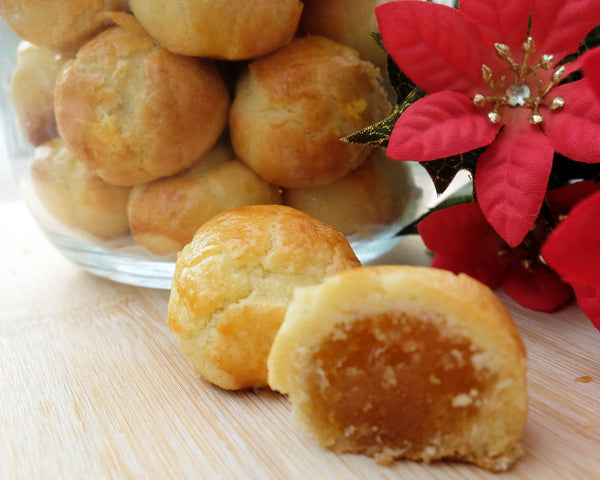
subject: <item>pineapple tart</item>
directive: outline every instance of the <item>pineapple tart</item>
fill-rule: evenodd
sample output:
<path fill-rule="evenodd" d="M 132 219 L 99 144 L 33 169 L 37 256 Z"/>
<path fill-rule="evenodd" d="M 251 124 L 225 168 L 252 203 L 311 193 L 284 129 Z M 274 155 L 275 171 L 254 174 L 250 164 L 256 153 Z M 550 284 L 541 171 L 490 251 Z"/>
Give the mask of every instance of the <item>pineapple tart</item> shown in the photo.
<path fill-rule="evenodd" d="M 360 265 L 346 238 L 332 227 L 303 212 L 283 205 L 254 205 L 231 209 L 215 216 L 200 227 L 191 242 L 178 255 L 172 286 L 168 312 L 168 325 L 174 332 L 184 352 L 202 378 L 225 389 L 239 389 L 267 386 L 267 359 L 273 339 L 283 319 L 295 287 L 318 284 L 328 275 Z"/>
<path fill-rule="evenodd" d="M 269 383 L 273 389 L 289 395 L 294 418 L 323 445 L 338 451 L 367 454 L 383 464 L 398 459 L 429 461 L 448 459 L 470 462 L 493 471 L 506 470 L 521 451 L 519 441 L 527 414 L 526 359 L 523 343 L 509 313 L 489 288 L 470 277 L 432 268 L 400 266 L 377 266 L 348 270 L 327 278 L 320 285 L 297 289 L 273 344 L 268 360 Z"/>

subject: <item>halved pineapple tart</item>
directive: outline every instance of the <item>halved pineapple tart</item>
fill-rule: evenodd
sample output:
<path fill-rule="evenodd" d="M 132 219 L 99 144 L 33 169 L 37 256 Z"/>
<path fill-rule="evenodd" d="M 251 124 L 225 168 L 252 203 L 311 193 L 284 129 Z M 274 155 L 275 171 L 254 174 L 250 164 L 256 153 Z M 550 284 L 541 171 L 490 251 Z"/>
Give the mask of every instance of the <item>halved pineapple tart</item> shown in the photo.
<path fill-rule="evenodd" d="M 351 269 L 335 274 L 316 286 L 297 289 L 273 345 L 268 361 L 269 383 L 272 388 L 289 395 L 294 418 L 323 445 L 338 451 L 367 454 L 383 464 L 401 458 L 425 461 L 452 459 L 471 462 L 493 471 L 506 470 L 521 451 L 519 441 L 527 415 L 526 356 L 522 341 L 509 313 L 489 288 L 467 276 L 431 268 L 402 266 L 378 266 Z"/>

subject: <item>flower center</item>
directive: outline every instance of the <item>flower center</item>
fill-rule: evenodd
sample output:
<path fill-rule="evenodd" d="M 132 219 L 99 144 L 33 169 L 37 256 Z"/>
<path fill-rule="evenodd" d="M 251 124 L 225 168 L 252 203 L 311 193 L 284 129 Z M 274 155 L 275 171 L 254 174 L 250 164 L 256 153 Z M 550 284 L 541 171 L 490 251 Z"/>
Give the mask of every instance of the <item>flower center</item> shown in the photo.
<path fill-rule="evenodd" d="M 482 65 L 482 76 L 485 81 L 492 89 L 493 95 L 476 94 L 473 99 L 474 104 L 480 107 L 484 107 L 489 104 L 493 105 L 492 111 L 488 112 L 488 117 L 492 123 L 496 124 L 500 122 L 499 108 L 506 105 L 514 108 L 521 107 L 528 108 L 532 111 L 528 121 L 533 124 L 539 124 L 544 120 L 539 111 L 540 106 L 545 106 L 549 109 L 553 110 L 564 106 L 564 101 L 561 97 L 547 98 L 548 94 L 552 88 L 560 82 L 564 74 L 565 68 L 561 66 L 553 72 L 547 85 L 543 85 L 543 79 L 538 81 L 536 94 L 532 95 L 531 89 L 525 82 L 526 77 L 537 77 L 540 70 L 550 70 L 554 59 L 553 55 L 543 55 L 535 65 L 529 66 L 529 60 L 535 49 L 533 39 L 529 36 L 521 47 L 523 54 L 523 58 L 520 64 L 515 61 L 509 47 L 504 44 L 496 43 L 495 48 L 497 56 L 509 64 L 509 68 L 516 76 L 514 83 L 506 87 L 506 76 L 502 76 L 499 80 L 495 80 L 491 69 L 486 64 Z"/>
<path fill-rule="evenodd" d="M 521 107 L 525 105 L 526 99 L 530 98 L 530 88 L 526 85 L 511 85 L 506 89 L 505 94 L 507 104 L 512 107 Z"/>

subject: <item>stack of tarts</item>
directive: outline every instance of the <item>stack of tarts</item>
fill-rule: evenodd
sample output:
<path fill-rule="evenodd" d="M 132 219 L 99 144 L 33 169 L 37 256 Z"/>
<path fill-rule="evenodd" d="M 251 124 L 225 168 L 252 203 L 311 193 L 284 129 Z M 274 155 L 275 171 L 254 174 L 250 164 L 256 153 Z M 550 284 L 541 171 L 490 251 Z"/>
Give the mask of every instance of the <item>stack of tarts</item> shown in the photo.
<path fill-rule="evenodd" d="M 382 80 L 383 53 L 370 34 L 377 29 L 373 8 L 382 1 L 217 0 L 183 1 L 173 8 L 161 1 L 85 0 L 0 0 L 0 15 L 22 40 L 10 89 L 23 134 L 38 150 L 31 173 L 38 198 L 50 214 L 68 227 L 105 239 L 130 236 L 133 242 L 160 256 L 180 251 L 202 224 L 223 210 L 246 205 L 285 204 L 314 215 L 349 235 L 367 233 L 394 222 L 403 214 L 412 187 L 406 166 L 369 147 L 343 142 L 342 138 L 384 118 L 391 111 L 390 96 Z"/>

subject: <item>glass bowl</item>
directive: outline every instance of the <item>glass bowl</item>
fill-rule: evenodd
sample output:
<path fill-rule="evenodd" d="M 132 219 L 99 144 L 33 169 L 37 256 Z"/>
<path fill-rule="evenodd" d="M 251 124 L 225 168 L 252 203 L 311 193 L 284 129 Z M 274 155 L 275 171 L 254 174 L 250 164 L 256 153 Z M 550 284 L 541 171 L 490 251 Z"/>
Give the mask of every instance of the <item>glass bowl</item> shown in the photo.
<path fill-rule="evenodd" d="M 32 176 L 32 166 L 40 146 L 34 147 L 26 138 L 21 128 L 11 93 L 11 81 L 17 62 L 17 51 L 22 42 L 0 18 L 0 92 L 1 134 L 4 138 L 4 158 L 8 159 L 21 195 L 31 213 L 47 238 L 66 258 L 93 274 L 123 283 L 140 286 L 166 289 L 170 288 L 177 254 L 158 255 L 135 243 L 132 235 L 122 235 L 106 241 L 79 228 L 68 226 L 51 214 L 38 194 Z M 400 229 L 431 207 L 436 200 L 432 183 L 422 167 L 411 161 L 402 164 L 402 185 L 398 185 L 402 207 L 393 218 L 386 220 L 385 224 L 367 224 L 346 235 L 357 256 L 362 263 L 376 262 L 377 258 L 396 246 L 401 239 L 397 234 Z M 324 215 L 323 220 L 329 223 L 329 218 L 338 212 L 327 212 L 319 202 L 319 195 L 317 191 L 314 197 L 305 201 L 309 212 L 318 217 Z M 323 199 L 330 198 L 326 192 Z M 314 207 L 318 213 L 309 210 Z"/>

